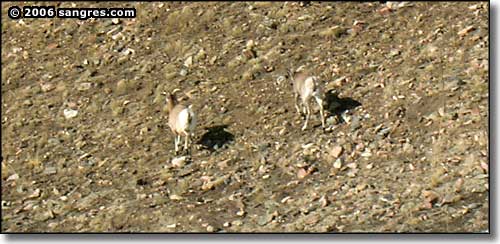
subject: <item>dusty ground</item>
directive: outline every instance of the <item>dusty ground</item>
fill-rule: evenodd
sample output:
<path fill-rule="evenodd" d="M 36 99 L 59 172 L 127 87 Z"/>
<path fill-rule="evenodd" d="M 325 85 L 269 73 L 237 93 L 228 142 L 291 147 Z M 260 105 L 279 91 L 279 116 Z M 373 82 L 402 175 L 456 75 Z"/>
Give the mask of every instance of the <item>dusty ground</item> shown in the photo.
<path fill-rule="evenodd" d="M 45 3 L 60 7 L 136 7 L 137 19 L 36 19 L 10 20 L 6 12 L 13 3 L 2 3 L 2 232 L 207 232 L 486 232 L 489 224 L 488 167 L 488 3 L 447 2 L 395 4 L 390 11 L 381 3 L 313 3 L 304 6 L 288 2 L 228 3 L 95 3 Z M 199 121 L 191 156 L 181 165 L 174 166 L 173 137 L 166 124 L 165 96 L 161 93 L 179 88 L 192 94 Z M 300 131 L 303 121 L 295 112 L 290 81 L 283 80 L 287 70 L 301 65 L 320 76 L 326 87 L 328 112 L 327 129 L 323 132 L 316 109 L 308 130 Z"/>

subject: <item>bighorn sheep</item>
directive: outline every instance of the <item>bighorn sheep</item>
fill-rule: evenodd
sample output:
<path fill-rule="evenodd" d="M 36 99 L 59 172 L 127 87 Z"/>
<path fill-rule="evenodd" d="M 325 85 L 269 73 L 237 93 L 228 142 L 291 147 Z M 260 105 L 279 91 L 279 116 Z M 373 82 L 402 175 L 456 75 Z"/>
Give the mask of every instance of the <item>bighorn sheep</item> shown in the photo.
<path fill-rule="evenodd" d="M 293 83 L 293 87 L 295 99 L 295 107 L 300 117 L 300 113 L 301 114 L 298 102 L 301 102 L 306 119 L 302 129 L 303 130 L 307 129 L 307 125 L 311 114 L 309 102 L 312 96 L 314 97 L 319 106 L 320 112 L 321 117 L 322 127 L 325 128 L 325 124 L 324 109 L 323 105 L 324 99 L 323 86 L 320 82 L 318 76 L 312 76 L 307 72 L 300 70 L 293 72 L 293 70 L 289 70 L 289 76 Z"/>
<path fill-rule="evenodd" d="M 175 92 L 180 91 L 176 88 L 172 93 L 168 93 L 166 100 L 167 105 L 167 109 L 169 116 L 168 120 L 168 124 L 171 130 L 175 136 L 175 149 L 176 155 L 179 150 L 179 145 L 181 141 L 181 136 L 184 136 L 185 138 L 184 150 L 188 150 L 189 140 L 193 136 L 196 125 L 196 115 L 194 112 L 191 104 L 179 101 L 175 95 Z"/>

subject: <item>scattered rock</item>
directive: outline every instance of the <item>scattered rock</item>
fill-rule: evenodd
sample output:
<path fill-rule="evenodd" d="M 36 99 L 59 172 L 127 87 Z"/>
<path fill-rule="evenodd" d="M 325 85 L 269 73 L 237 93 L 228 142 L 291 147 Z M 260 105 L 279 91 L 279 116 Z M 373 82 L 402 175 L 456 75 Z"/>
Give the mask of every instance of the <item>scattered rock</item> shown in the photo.
<path fill-rule="evenodd" d="M 470 32 L 476 29 L 475 28 L 474 26 L 469 26 L 459 31 L 457 34 L 462 37 L 466 35 Z"/>
<path fill-rule="evenodd" d="M 423 192 L 422 190 L 422 195 L 424 198 L 424 206 L 427 208 L 432 208 L 432 204 L 438 201 L 439 195 L 434 191 L 428 190 L 424 190 Z"/>
<path fill-rule="evenodd" d="M 54 85 L 51 83 L 42 83 L 40 86 L 41 90 L 44 92 L 48 92 L 54 90 L 56 88 L 55 85 Z"/>
<path fill-rule="evenodd" d="M 65 118 L 68 119 L 70 119 L 76 117 L 78 115 L 78 111 L 73 109 L 64 109 L 63 113 Z"/>
<path fill-rule="evenodd" d="M 46 167 L 43 173 L 44 174 L 49 175 L 56 174 L 57 172 L 57 168 L 55 167 Z"/>
<path fill-rule="evenodd" d="M 169 197 L 170 200 L 179 201 L 179 200 L 183 200 L 184 198 L 180 196 L 175 194 L 171 194 Z"/>
<path fill-rule="evenodd" d="M 334 162 L 333 166 L 334 168 L 339 169 L 342 167 L 342 162 L 340 158 L 339 158 Z"/>
<path fill-rule="evenodd" d="M 193 64 L 193 58 L 194 57 L 190 56 L 185 60 L 184 65 L 185 66 L 188 68 L 192 66 Z"/>
<path fill-rule="evenodd" d="M 81 83 L 79 84 L 77 89 L 80 91 L 82 91 L 89 90 L 92 86 L 92 84 L 87 82 L 83 82 L 85 83 Z"/>
<path fill-rule="evenodd" d="M 179 157 L 173 158 L 171 162 L 174 167 L 182 167 L 184 166 L 186 162 L 187 156 L 183 156 Z"/>
<path fill-rule="evenodd" d="M 7 181 L 13 181 L 19 179 L 19 175 L 17 174 L 13 174 L 7 178 Z"/>
<path fill-rule="evenodd" d="M 338 158 L 341 154 L 343 150 L 343 148 L 342 147 L 337 145 L 338 146 L 334 146 L 331 151 L 331 155 L 335 158 Z"/>

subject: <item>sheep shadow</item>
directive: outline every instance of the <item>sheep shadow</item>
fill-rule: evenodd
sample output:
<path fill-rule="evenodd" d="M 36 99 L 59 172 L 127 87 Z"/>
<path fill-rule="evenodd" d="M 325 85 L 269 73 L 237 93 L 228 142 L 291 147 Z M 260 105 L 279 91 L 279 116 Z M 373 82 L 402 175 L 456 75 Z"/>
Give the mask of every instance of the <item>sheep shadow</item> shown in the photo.
<path fill-rule="evenodd" d="M 325 94 L 325 101 L 326 105 L 325 110 L 326 110 L 331 114 L 334 116 L 339 116 L 337 117 L 341 118 L 340 115 L 345 111 L 350 110 L 362 105 L 360 102 L 348 97 L 344 98 L 339 98 L 337 93 L 332 89 Z"/>
<path fill-rule="evenodd" d="M 224 145 L 233 141 L 234 141 L 234 136 L 232 133 L 228 132 L 225 129 L 229 126 L 227 125 L 218 125 L 216 126 L 208 127 L 206 128 L 208 131 L 202 135 L 197 144 L 201 144 L 204 149 L 207 149 L 212 152 L 218 149 L 223 147 Z"/>

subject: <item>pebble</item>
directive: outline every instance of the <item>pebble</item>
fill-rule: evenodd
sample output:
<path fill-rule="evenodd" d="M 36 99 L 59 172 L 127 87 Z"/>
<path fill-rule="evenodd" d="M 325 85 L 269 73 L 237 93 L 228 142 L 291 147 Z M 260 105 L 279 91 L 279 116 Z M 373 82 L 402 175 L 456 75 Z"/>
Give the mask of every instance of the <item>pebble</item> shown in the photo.
<path fill-rule="evenodd" d="M 181 69 L 179 74 L 182 76 L 186 76 L 188 72 L 187 71 L 186 69 Z"/>
<path fill-rule="evenodd" d="M 209 232 L 214 232 L 215 230 L 215 228 L 213 226 L 209 225 L 208 225 L 206 229 L 208 233 Z"/>
<path fill-rule="evenodd" d="M 360 128 L 361 126 L 360 121 L 358 116 L 354 115 L 353 115 L 351 119 L 351 131 L 354 131 Z"/>
<path fill-rule="evenodd" d="M 184 198 L 178 195 L 173 194 L 169 196 L 169 199 L 172 200 L 181 200 Z"/>
<path fill-rule="evenodd" d="M 355 169 L 357 168 L 357 164 L 355 163 L 350 163 L 346 165 L 348 168 Z"/>
<path fill-rule="evenodd" d="M 194 57 L 190 56 L 185 60 L 184 65 L 189 68 L 190 67 L 193 65 L 193 58 Z"/>
<path fill-rule="evenodd" d="M 462 178 L 458 178 L 460 179 L 457 179 L 454 185 L 455 191 L 456 192 L 460 192 L 464 183 L 464 180 Z"/>
<path fill-rule="evenodd" d="M 341 154 L 343 150 L 344 149 L 340 146 L 335 146 L 331 151 L 332 156 L 336 158 L 338 158 Z"/>
<path fill-rule="evenodd" d="M 55 87 L 52 83 L 44 83 L 40 85 L 42 91 L 44 92 L 48 92 L 56 88 Z"/>
<path fill-rule="evenodd" d="M 44 170 L 43 174 L 50 175 L 57 173 L 57 168 L 55 167 L 48 167 Z"/>
<path fill-rule="evenodd" d="M 300 168 L 297 174 L 297 176 L 299 179 L 303 179 L 304 178 L 308 175 L 309 175 L 309 172 L 303 168 Z"/>
<path fill-rule="evenodd" d="M 80 91 L 82 91 L 89 90 L 91 87 L 91 83 L 85 82 L 80 84 L 79 84 L 77 89 Z"/>
<path fill-rule="evenodd" d="M 173 158 L 171 162 L 174 167 L 180 167 L 184 166 L 187 158 L 187 156 L 183 156 L 179 157 Z"/>
<path fill-rule="evenodd" d="M 475 29 L 473 26 L 469 26 L 456 33 L 460 36 L 464 36 L 467 35 L 467 34 Z"/>
<path fill-rule="evenodd" d="M 64 109 L 63 114 L 64 112 L 64 116 L 66 119 L 70 119 L 73 118 L 77 116 L 78 112 L 77 110 L 69 109 Z"/>
<path fill-rule="evenodd" d="M 28 99 L 24 101 L 23 104 L 25 106 L 32 106 L 33 104 L 32 100 Z"/>
<path fill-rule="evenodd" d="M 235 220 L 231 222 L 232 225 L 236 226 L 240 226 L 244 223 L 240 220 Z"/>
<path fill-rule="evenodd" d="M 333 165 L 334 168 L 339 169 L 342 167 L 342 162 L 340 158 L 336 160 Z"/>
<path fill-rule="evenodd" d="M 285 76 L 279 76 L 276 81 L 278 85 L 281 85 L 281 83 L 285 82 L 286 79 Z"/>
<path fill-rule="evenodd" d="M 7 181 L 11 181 L 19 179 L 19 175 L 18 174 L 14 174 L 10 176 L 7 178 Z"/>

